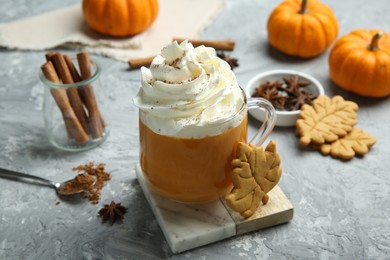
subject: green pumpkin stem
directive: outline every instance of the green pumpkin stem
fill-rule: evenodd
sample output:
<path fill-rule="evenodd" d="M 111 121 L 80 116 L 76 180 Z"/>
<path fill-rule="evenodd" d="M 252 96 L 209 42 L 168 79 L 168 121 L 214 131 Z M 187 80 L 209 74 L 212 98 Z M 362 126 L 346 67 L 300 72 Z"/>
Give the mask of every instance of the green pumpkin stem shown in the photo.
<path fill-rule="evenodd" d="M 308 11 L 306 8 L 307 8 L 307 0 L 302 0 L 301 4 L 301 8 L 299 12 L 297 13 L 301 14 L 305 14 L 309 12 Z"/>
<path fill-rule="evenodd" d="M 377 32 L 372 38 L 370 45 L 369 44 L 368 49 L 371 51 L 375 51 L 379 50 L 379 48 L 378 43 L 381 38 L 383 35 L 383 33 L 381 32 Z"/>

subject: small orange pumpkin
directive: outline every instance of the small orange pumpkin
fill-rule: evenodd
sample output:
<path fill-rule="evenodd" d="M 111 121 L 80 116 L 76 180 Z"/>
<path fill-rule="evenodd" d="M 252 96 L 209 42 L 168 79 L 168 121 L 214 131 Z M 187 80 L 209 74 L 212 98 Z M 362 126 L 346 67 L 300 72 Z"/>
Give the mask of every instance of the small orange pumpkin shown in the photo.
<path fill-rule="evenodd" d="M 390 95 L 390 36 L 387 34 L 378 30 L 356 30 L 342 37 L 336 42 L 331 51 L 329 58 L 330 78 L 338 85 L 342 88 L 360 95 L 370 97 L 382 97 Z"/>
<path fill-rule="evenodd" d="M 153 23 L 157 16 L 159 8 L 158 0 L 83 0 L 82 5 L 82 11 L 84 19 L 89 26 L 94 30 L 100 33 L 113 36 L 118 36 L 123 37 L 137 34 L 144 31 Z"/>
<path fill-rule="evenodd" d="M 268 40 L 273 47 L 289 55 L 305 58 L 315 57 L 325 51 L 335 39 L 338 33 L 338 22 L 331 8 L 316 0 L 286 0 L 273 10 L 268 20 L 267 28 L 268 32 Z"/>

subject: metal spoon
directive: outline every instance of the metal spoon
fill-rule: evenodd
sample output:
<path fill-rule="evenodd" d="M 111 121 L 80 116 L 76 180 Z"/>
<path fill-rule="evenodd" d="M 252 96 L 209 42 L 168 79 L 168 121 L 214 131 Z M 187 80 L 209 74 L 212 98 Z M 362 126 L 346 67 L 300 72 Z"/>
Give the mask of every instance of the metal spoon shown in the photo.
<path fill-rule="evenodd" d="M 6 177 L 17 178 L 19 179 L 22 178 L 33 180 L 34 180 L 35 183 L 40 184 L 44 184 L 49 186 L 55 189 L 58 194 L 66 196 L 71 195 L 78 194 L 84 191 L 84 189 L 80 188 L 80 190 L 75 190 L 69 191 L 69 189 L 64 189 L 64 186 L 68 183 L 72 181 L 73 180 L 69 180 L 61 183 L 54 182 L 50 180 L 36 176 L 28 174 L 18 172 L 6 169 L 4 169 L 0 168 L 0 176 Z M 93 185 L 94 183 L 90 184 Z"/>

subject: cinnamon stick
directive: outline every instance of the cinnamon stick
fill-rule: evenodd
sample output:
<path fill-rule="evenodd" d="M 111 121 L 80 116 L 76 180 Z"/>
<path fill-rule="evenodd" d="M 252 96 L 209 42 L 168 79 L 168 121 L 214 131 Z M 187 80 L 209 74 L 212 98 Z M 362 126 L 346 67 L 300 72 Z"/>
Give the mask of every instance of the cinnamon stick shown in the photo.
<path fill-rule="evenodd" d="M 74 111 L 84 130 L 87 134 L 89 133 L 88 129 L 87 120 L 87 116 L 84 110 L 81 99 L 78 93 L 77 88 L 67 88 L 66 92 L 71 105 Z M 64 84 L 73 84 L 74 82 L 68 67 L 64 58 L 61 53 L 57 53 L 50 58 L 52 61 L 56 71 Z"/>
<path fill-rule="evenodd" d="M 229 40 L 204 40 L 188 39 L 189 42 L 192 43 L 194 47 L 204 45 L 208 47 L 211 47 L 217 50 L 232 51 L 234 50 L 235 45 L 235 41 Z M 183 38 L 175 37 L 173 38 L 174 42 L 176 40 L 179 44 L 183 41 L 187 39 Z"/>
<path fill-rule="evenodd" d="M 66 93 L 65 89 L 51 89 L 50 91 L 55 101 L 61 112 L 66 128 L 70 135 L 74 138 L 76 143 L 81 144 L 88 142 L 89 138 L 83 129 L 78 119 L 71 106 Z M 48 61 L 40 67 L 46 79 L 54 83 L 60 84 L 60 80 L 51 61 Z"/>
<path fill-rule="evenodd" d="M 103 133 L 103 128 L 101 120 L 101 116 L 96 99 L 95 94 L 91 85 L 77 87 L 83 102 L 88 110 L 88 124 L 90 128 L 92 136 L 94 139 L 102 137 Z M 67 55 L 64 56 L 66 62 L 68 66 L 74 81 L 77 82 L 91 78 L 90 62 L 88 53 L 78 53 L 77 55 L 81 76 L 80 76 L 75 67 L 69 56 Z"/>
<path fill-rule="evenodd" d="M 155 56 L 151 56 L 149 57 L 144 58 L 130 59 L 129 58 L 128 63 L 131 70 L 137 69 L 143 66 L 149 67 L 151 63 Z"/>
<path fill-rule="evenodd" d="M 64 58 L 68 68 L 73 80 L 75 83 L 81 81 L 81 78 L 78 72 L 69 55 L 66 54 L 62 56 L 64 57 Z"/>
<path fill-rule="evenodd" d="M 55 56 L 55 52 L 49 52 L 45 54 L 46 61 L 51 61 L 51 59 L 53 56 L 54 54 Z M 69 139 L 73 139 L 74 137 L 73 138 L 72 133 L 71 129 L 68 129 L 68 125 L 66 123 L 65 125 L 68 136 Z M 55 72 L 57 77 L 58 77 L 58 73 L 56 72 Z"/>
<path fill-rule="evenodd" d="M 56 52 L 49 52 L 45 54 L 45 57 L 47 61 L 50 61 L 53 55 L 54 57 L 55 53 Z"/>
<path fill-rule="evenodd" d="M 78 54 L 77 55 L 78 63 L 80 68 L 81 76 L 81 80 L 85 80 L 91 77 L 91 61 L 88 53 L 86 52 L 82 52 Z M 106 125 L 106 122 L 103 117 L 99 109 L 98 104 L 96 100 L 95 94 L 92 86 L 91 86 L 87 89 L 90 89 L 91 93 L 89 96 L 93 99 L 96 104 L 96 109 L 99 116 L 103 130 Z"/>

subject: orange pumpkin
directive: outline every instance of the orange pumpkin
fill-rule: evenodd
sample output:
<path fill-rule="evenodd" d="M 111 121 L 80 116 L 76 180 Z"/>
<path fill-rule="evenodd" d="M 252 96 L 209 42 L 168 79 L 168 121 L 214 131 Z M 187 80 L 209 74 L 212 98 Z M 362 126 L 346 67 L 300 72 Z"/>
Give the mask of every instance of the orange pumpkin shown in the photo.
<path fill-rule="evenodd" d="M 389 35 L 378 30 L 356 30 L 342 37 L 336 42 L 331 51 L 329 58 L 330 78 L 338 85 L 342 88 L 360 95 L 370 97 L 382 97 L 390 95 L 390 39 Z"/>
<path fill-rule="evenodd" d="M 268 20 L 267 28 L 268 32 L 268 40 L 273 47 L 289 55 L 305 58 L 313 57 L 318 55 L 325 51 L 335 39 L 338 33 L 338 22 L 332 10 L 324 4 L 316 0 L 288 0 L 283 2 L 273 10 Z"/>
<path fill-rule="evenodd" d="M 84 19 L 89 26 L 94 30 L 100 33 L 113 36 L 128 36 L 137 34 L 147 29 L 155 20 L 158 14 L 159 7 L 158 0 L 83 0 L 82 5 L 82 11 Z"/>

